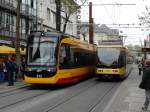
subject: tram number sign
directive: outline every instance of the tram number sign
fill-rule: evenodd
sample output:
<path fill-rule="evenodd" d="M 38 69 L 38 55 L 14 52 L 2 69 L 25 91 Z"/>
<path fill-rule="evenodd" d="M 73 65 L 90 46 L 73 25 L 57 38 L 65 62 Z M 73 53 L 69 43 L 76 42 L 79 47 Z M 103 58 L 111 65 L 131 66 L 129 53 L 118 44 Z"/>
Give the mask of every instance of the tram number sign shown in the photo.
<path fill-rule="evenodd" d="M 38 78 L 42 78 L 42 74 L 37 74 L 36 77 Z"/>

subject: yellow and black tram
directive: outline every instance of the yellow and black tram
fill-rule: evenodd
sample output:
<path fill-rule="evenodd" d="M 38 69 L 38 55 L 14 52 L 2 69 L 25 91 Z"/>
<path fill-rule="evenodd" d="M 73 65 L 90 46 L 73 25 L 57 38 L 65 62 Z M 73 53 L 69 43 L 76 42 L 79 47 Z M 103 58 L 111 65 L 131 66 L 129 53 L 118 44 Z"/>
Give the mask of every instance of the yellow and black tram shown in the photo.
<path fill-rule="evenodd" d="M 34 32 L 28 37 L 27 44 L 27 52 L 26 67 L 24 75 L 24 80 L 26 83 L 33 84 L 69 84 L 77 82 L 82 79 L 89 76 L 94 70 L 95 49 L 93 45 L 86 43 L 82 42 L 81 43 L 79 39 L 75 39 L 75 38 L 68 35 L 50 32 Z"/>
<path fill-rule="evenodd" d="M 131 69 L 131 65 L 129 59 L 129 53 L 127 48 L 122 45 L 100 45 L 98 46 L 97 47 L 97 54 L 96 75 L 97 76 L 101 78 L 105 77 L 112 78 L 120 79 L 124 79 L 128 76 Z"/>

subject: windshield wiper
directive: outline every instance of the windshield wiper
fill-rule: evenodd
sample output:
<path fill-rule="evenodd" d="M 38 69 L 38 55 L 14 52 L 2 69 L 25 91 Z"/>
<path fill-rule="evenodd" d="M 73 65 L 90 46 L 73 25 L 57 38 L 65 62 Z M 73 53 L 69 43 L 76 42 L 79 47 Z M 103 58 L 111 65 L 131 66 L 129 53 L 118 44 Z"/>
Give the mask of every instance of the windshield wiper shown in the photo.
<path fill-rule="evenodd" d="M 40 43 L 41 35 L 39 38 L 38 45 L 37 49 L 32 59 L 32 62 L 38 58 L 40 58 Z"/>

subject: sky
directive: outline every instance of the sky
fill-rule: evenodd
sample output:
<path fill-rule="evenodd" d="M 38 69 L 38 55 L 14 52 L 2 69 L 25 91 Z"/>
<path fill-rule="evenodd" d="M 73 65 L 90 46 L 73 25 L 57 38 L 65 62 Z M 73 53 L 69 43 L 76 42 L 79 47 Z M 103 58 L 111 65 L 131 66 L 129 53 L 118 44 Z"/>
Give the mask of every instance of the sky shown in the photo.
<path fill-rule="evenodd" d="M 118 29 L 121 35 L 125 36 L 124 39 L 125 46 L 126 45 L 130 44 L 137 45 L 135 44 L 142 45 L 143 45 L 145 39 L 150 31 L 150 27 L 149 29 L 144 26 L 139 26 L 139 22 L 140 24 L 138 17 L 140 15 L 145 11 L 145 7 L 146 5 L 150 6 L 150 0 L 88 0 L 88 2 L 92 2 L 93 4 L 93 14 L 94 22 L 97 24 L 105 24 L 109 27 L 113 29 Z M 84 21 L 88 21 L 88 6 L 84 5 L 81 9 L 81 20 Z M 123 4 L 135 4 L 133 5 L 120 5 L 122 6 L 114 5 L 100 5 L 103 4 L 116 4 L 114 3 Z M 143 28 L 138 28 L 140 27 L 145 27 Z M 116 24 L 118 25 L 113 25 Z"/>

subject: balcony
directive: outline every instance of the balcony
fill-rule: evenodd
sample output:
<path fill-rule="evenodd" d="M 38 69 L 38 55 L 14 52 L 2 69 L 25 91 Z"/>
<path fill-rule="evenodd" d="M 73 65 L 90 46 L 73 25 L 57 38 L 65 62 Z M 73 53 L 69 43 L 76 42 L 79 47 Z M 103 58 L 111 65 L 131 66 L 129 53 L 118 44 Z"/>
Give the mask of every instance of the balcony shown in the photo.
<path fill-rule="evenodd" d="M 14 12 L 15 10 L 16 12 L 16 5 L 15 4 L 17 3 L 9 3 L 9 1 L 7 0 L 1 0 L 0 3 L 0 7 L 3 9 L 10 10 Z M 14 2 L 15 2 L 15 1 L 14 0 Z"/>
<path fill-rule="evenodd" d="M 3 23 L 1 24 L 0 25 L 0 38 L 1 36 L 4 37 L 8 37 L 11 39 L 9 40 L 14 40 L 16 36 L 16 27 L 11 25 L 7 25 Z M 21 28 L 22 31 L 19 32 L 21 32 L 20 35 L 20 39 L 26 40 L 26 38 L 25 29 Z"/>
<path fill-rule="evenodd" d="M 17 1 L 16 3 L 16 1 L 10 2 L 8 1 L 10 0 L 0 0 L 0 8 L 4 10 L 8 10 L 6 11 L 8 12 L 16 14 Z M 30 7 L 28 7 L 30 6 L 26 4 L 22 4 L 21 7 L 21 12 L 20 10 L 21 16 L 23 16 L 30 19 L 34 19 L 35 16 L 36 18 L 36 9 L 34 9 Z"/>

